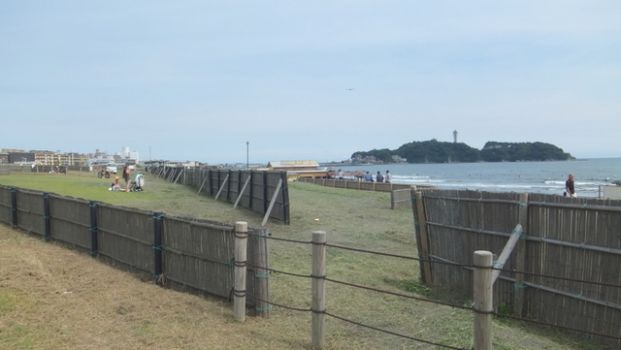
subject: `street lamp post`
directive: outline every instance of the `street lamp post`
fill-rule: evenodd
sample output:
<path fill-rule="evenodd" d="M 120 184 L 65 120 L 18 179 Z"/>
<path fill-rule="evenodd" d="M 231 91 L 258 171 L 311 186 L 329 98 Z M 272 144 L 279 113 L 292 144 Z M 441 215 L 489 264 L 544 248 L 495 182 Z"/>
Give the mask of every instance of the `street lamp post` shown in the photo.
<path fill-rule="evenodd" d="M 247 169 L 249 169 L 249 141 L 246 141 L 246 147 L 247 145 L 246 150 L 247 152 L 246 157 L 246 161 Z"/>

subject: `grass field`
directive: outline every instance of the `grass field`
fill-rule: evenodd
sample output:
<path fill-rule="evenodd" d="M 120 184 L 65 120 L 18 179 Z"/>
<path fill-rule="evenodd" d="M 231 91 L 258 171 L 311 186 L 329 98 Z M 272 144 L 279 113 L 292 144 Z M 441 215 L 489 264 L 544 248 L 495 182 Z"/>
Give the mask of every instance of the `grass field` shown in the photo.
<path fill-rule="evenodd" d="M 250 318 L 243 324 L 233 323 L 231 305 L 223 301 L 165 289 L 54 243 L 50 244 L 0 225 L 0 349 L 54 349 L 58 348 L 101 349 L 247 349 L 301 349 L 310 347 L 310 314 L 274 308 L 270 319 Z M 339 244 L 400 254 L 417 255 L 410 209 L 390 210 L 389 194 L 330 188 L 294 182 L 290 185 L 291 225 L 269 222 L 268 227 L 274 236 L 309 240 L 313 230 L 327 231 L 329 242 Z M 238 220 L 248 221 L 250 226 L 259 226 L 262 217 L 243 209 L 233 209 L 231 204 L 198 196 L 190 189 L 148 177 L 145 193 L 108 193 L 109 181 L 89 174 L 71 173 L 67 175 L 19 174 L 0 177 L 0 184 L 40 190 L 110 203 L 232 223 Z M 327 283 L 327 307 L 330 312 L 364 323 L 436 342 L 467 348 L 471 347 L 472 316 L 470 312 L 432 304 L 383 295 Z M 328 248 L 327 273 L 333 278 L 404 293 L 434 295 L 418 282 L 418 266 L 413 262 Z M 550 330 L 528 327 L 519 323 L 494 321 L 494 343 L 496 349 L 600 349 L 595 346 Z M 435 349 L 435 347 L 352 326 L 327 317 L 327 349 Z M 310 247 L 270 240 L 270 258 L 273 268 L 306 274 L 310 273 Z M 310 307 L 310 280 L 271 274 L 271 289 L 273 302 L 300 307 Z"/>

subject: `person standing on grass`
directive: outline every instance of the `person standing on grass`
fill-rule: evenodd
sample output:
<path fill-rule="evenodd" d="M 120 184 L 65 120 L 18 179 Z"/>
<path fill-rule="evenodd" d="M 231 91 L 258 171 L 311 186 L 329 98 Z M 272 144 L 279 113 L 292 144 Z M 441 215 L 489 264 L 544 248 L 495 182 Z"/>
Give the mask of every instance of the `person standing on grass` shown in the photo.
<path fill-rule="evenodd" d="M 575 185 L 574 178 L 572 174 L 569 174 L 567 179 L 565 183 L 565 189 L 564 196 L 575 197 L 576 197 L 575 189 Z"/>
<path fill-rule="evenodd" d="M 123 169 L 123 173 L 122 175 L 126 185 L 126 192 L 129 192 L 130 188 L 130 178 L 131 170 L 128 164 L 125 164 L 124 168 Z"/>

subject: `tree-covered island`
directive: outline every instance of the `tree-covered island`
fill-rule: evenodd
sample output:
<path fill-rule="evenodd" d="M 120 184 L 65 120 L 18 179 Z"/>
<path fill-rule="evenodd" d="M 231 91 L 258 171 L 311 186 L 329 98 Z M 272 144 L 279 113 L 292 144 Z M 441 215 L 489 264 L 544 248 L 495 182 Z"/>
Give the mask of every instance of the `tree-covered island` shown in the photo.
<path fill-rule="evenodd" d="M 464 143 L 442 142 L 433 139 L 428 141 L 415 141 L 405 144 L 394 150 L 384 149 L 375 149 L 368 151 L 360 151 L 352 154 L 351 159 L 352 163 L 396 163 L 400 162 L 419 163 L 476 162 L 482 161 L 487 162 L 543 161 L 562 160 L 571 160 L 575 158 L 558 147 L 549 143 L 537 142 L 526 142 L 516 143 L 488 141 L 481 150 L 471 147 Z"/>

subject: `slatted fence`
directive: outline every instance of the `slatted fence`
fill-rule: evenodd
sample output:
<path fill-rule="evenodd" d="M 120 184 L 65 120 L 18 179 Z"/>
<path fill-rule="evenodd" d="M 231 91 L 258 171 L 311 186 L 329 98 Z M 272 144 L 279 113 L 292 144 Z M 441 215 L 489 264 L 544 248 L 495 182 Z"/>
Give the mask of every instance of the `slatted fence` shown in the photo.
<path fill-rule="evenodd" d="M 472 251 L 487 250 L 500 254 L 514 226 L 519 223 L 523 226 L 525 234 L 505 265 L 494 290 L 494 307 L 497 312 L 507 312 L 515 316 L 550 324 L 621 338 L 621 201 L 605 201 L 594 199 L 579 199 L 539 194 L 493 193 L 469 191 L 436 191 L 412 193 L 417 238 L 421 262 L 421 274 L 425 282 L 464 293 L 471 298 L 472 281 Z"/>
<path fill-rule="evenodd" d="M 353 189 L 371 191 L 386 192 L 390 192 L 394 190 L 411 189 L 412 185 L 402 184 L 386 183 L 370 182 L 358 180 L 340 179 L 311 178 L 310 178 L 299 178 L 297 181 L 309 183 L 330 187 Z"/>
<path fill-rule="evenodd" d="M 176 217 L 153 212 L 33 191 L 0 186 L 0 222 L 46 238 L 64 243 L 135 271 L 153 275 L 158 282 L 194 290 L 229 299 L 233 289 L 234 246 L 235 232 L 233 226 L 206 220 Z M 249 269 L 247 274 L 246 289 L 257 314 L 266 315 L 270 310 L 262 300 L 269 301 L 269 275 L 262 271 Z M 266 229 L 252 229 L 248 231 L 253 235 L 248 241 L 248 259 L 254 266 L 268 266 L 268 247 L 265 239 L 258 239 L 268 235 Z"/>
<path fill-rule="evenodd" d="M 286 172 L 276 171 L 232 170 L 212 168 L 155 167 L 151 167 L 146 170 L 152 174 L 171 182 L 186 185 L 196 190 L 198 194 L 210 196 L 251 210 L 262 215 L 279 220 L 287 224 L 290 222 L 288 189 Z"/>

